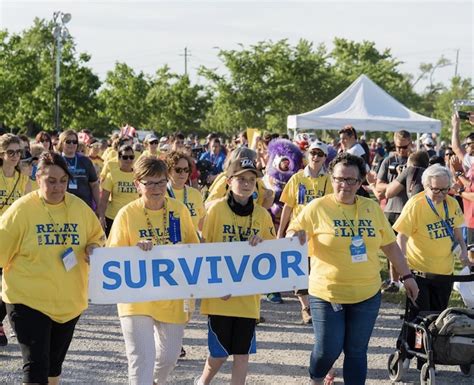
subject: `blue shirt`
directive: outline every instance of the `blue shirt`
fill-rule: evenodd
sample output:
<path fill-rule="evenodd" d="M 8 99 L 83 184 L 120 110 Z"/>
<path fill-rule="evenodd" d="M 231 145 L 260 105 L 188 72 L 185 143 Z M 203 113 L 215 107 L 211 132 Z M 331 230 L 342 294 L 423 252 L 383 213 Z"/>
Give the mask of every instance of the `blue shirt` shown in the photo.
<path fill-rule="evenodd" d="M 223 165 L 226 157 L 223 151 L 222 151 L 217 155 L 216 155 L 209 151 L 207 151 L 200 155 L 199 161 L 200 160 L 206 160 L 211 162 L 213 166 L 211 171 L 211 175 L 215 175 L 219 174 L 224 171 L 223 170 Z"/>

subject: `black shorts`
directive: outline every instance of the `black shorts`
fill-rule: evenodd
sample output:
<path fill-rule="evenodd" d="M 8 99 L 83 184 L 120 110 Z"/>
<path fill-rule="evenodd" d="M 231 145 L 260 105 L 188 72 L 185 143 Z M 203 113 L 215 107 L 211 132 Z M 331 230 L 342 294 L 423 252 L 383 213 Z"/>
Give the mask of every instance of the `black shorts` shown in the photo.
<path fill-rule="evenodd" d="M 46 315 L 25 305 L 19 304 L 7 304 L 6 305 L 10 322 L 16 334 L 21 350 L 23 361 L 23 383 L 29 383 L 48 384 L 48 377 L 56 377 L 60 375 L 62 370 L 62 365 L 69 347 L 79 316 L 65 323 L 59 323 L 54 321 Z"/>
<path fill-rule="evenodd" d="M 215 315 L 208 315 L 208 345 L 211 357 L 220 358 L 235 354 L 240 354 L 244 355 L 256 353 L 256 338 L 255 334 L 256 320 L 250 318 L 234 317 Z"/>

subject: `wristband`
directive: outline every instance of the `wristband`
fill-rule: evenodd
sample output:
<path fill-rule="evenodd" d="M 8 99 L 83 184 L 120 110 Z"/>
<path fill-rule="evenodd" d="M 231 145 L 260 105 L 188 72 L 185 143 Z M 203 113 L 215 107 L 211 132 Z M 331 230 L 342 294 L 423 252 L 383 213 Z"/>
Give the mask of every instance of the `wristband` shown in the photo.
<path fill-rule="evenodd" d="M 403 283 L 404 282 L 408 279 L 413 278 L 411 279 L 415 279 L 414 275 L 412 273 L 408 273 L 410 274 L 405 275 L 401 277 L 400 276 L 400 281 Z"/>

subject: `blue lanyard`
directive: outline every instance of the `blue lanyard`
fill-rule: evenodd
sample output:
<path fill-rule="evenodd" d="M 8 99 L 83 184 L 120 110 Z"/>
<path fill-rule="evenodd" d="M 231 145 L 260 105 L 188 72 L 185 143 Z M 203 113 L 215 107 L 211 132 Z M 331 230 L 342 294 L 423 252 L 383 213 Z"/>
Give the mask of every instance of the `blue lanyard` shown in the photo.
<path fill-rule="evenodd" d="M 75 154 L 74 159 L 74 166 L 69 162 L 67 156 L 66 158 L 63 153 L 63 156 L 63 157 L 66 162 L 66 163 L 68 166 L 68 168 L 70 171 L 73 170 L 75 171 L 77 167 L 77 154 Z"/>
<path fill-rule="evenodd" d="M 169 196 L 172 198 L 176 199 L 176 197 L 173 190 L 171 183 L 168 183 L 167 191 Z M 188 199 L 187 196 L 187 191 L 186 186 L 184 186 L 183 199 L 183 203 L 187 206 Z"/>
<path fill-rule="evenodd" d="M 427 201 L 432 210 L 441 220 L 444 227 L 446 228 L 453 243 L 456 243 L 453 230 L 451 226 L 448 224 L 449 216 L 448 208 L 446 200 L 443 200 L 443 205 L 445 213 L 446 219 L 444 219 L 440 216 L 435 207 L 433 202 L 429 197 L 425 195 Z"/>

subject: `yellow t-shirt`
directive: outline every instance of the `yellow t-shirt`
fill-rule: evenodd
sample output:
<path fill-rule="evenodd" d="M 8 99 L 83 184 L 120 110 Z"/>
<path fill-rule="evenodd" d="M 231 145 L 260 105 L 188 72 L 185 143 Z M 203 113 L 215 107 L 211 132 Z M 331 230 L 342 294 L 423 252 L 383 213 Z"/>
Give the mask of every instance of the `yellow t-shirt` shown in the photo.
<path fill-rule="evenodd" d="M 243 241 L 248 239 L 252 235 L 257 235 L 266 240 L 275 239 L 275 232 L 271 217 L 267 210 L 258 205 L 254 205 L 254 210 L 252 215 L 243 217 L 234 214 L 228 205 L 226 199 L 221 199 L 209 210 L 204 220 L 203 231 L 203 238 L 206 243 Z M 201 313 L 205 314 L 230 316 L 259 319 L 260 315 L 260 295 L 250 295 L 233 297 L 225 301 L 219 298 L 202 299 L 201 304 Z M 250 217 L 252 223 L 250 226 Z"/>
<path fill-rule="evenodd" d="M 424 192 L 420 192 L 411 198 L 405 205 L 398 219 L 393 226 L 394 230 L 407 236 L 406 255 L 409 267 L 414 270 L 438 274 L 452 274 L 453 270 L 454 260 L 453 256 L 451 252 L 452 241 L 447 230 L 443 226 L 441 218 L 435 214 L 429 205 Z M 447 196 L 446 199 L 448 211 L 449 222 L 452 228 L 460 228 L 464 222 L 463 214 L 457 202 L 454 198 Z M 446 217 L 443 202 L 434 206 L 439 214 L 444 220 Z"/>
<path fill-rule="evenodd" d="M 18 199 L 25 194 L 26 187 L 30 178 L 26 175 L 17 171 L 16 170 L 13 177 L 7 177 L 4 175 L 2 167 L 0 167 L 0 216 Z"/>
<path fill-rule="evenodd" d="M 226 194 L 228 190 L 227 179 L 225 172 L 220 174 L 219 174 L 211 185 L 209 189 L 209 194 L 205 202 L 208 203 L 217 199 L 223 198 Z M 262 206 L 264 199 L 264 193 L 265 187 L 264 183 L 261 179 L 257 179 L 256 189 L 253 196 L 254 202 Z"/>
<path fill-rule="evenodd" d="M 292 176 L 285 186 L 280 197 L 280 201 L 292 208 L 292 214 L 291 218 L 295 218 L 303 209 L 303 208 L 315 198 L 319 198 L 325 195 L 333 193 L 332 185 L 328 174 L 321 174 L 314 178 L 306 175 L 304 168 Z"/>
<path fill-rule="evenodd" d="M 114 169 L 119 169 L 118 155 L 117 151 L 114 156 L 110 156 L 107 160 L 104 160 L 104 162 L 100 175 L 100 180 L 103 181 L 109 172 L 110 172 Z M 135 151 L 134 154 L 135 156 L 133 164 L 137 161 L 140 156 L 140 153 Z"/>
<path fill-rule="evenodd" d="M 152 155 L 149 150 L 144 150 L 139 156 L 139 158 L 144 157 L 154 157 L 159 158 L 161 154 L 159 150 L 158 149 L 156 155 Z"/>
<path fill-rule="evenodd" d="M 106 176 L 101 185 L 102 189 L 111 193 L 105 214 L 107 218 L 114 219 L 120 209 L 126 205 L 139 197 L 134 182 L 134 176 L 133 172 L 125 172 L 117 168 L 113 168 Z"/>
<path fill-rule="evenodd" d="M 0 219 L 0 266 L 4 266 L 3 277 L 3 290 L 2 297 L 5 302 L 12 304 L 23 304 L 41 312 L 57 322 L 64 323 L 78 316 L 88 306 L 88 277 L 89 267 L 85 260 L 85 246 L 91 244 L 104 245 L 105 237 L 101 226 L 96 216 L 86 203 L 74 195 L 66 193 L 64 201 L 57 205 L 44 204 L 37 190 L 17 200 L 4 214 Z M 76 255 L 77 265 L 67 272 L 60 256 L 70 247 Z"/>
<path fill-rule="evenodd" d="M 164 231 L 163 220 L 163 209 L 157 210 L 147 210 L 150 221 L 155 233 L 151 231 L 148 224 L 142 199 L 137 199 L 124 207 L 119 211 L 115 219 L 108 238 L 107 247 L 113 247 L 136 246 L 140 240 L 152 240 L 154 244 L 157 244 L 156 239 L 164 236 L 166 240 L 164 244 L 171 244 L 169 236 L 168 230 Z M 118 310 L 119 316 L 142 315 L 149 316 L 158 321 L 167 323 L 180 324 L 186 323 L 190 317 L 190 313 L 184 311 L 184 300 L 163 300 L 161 301 L 155 301 L 135 303 L 128 303 L 118 304 Z M 166 229 L 169 225 L 169 213 L 173 211 L 173 216 L 180 219 L 181 239 L 181 243 L 199 243 L 199 241 L 188 210 L 186 206 L 180 202 L 172 198 L 166 197 Z"/>
<path fill-rule="evenodd" d="M 199 221 L 206 215 L 204 205 L 203 198 L 201 194 L 197 189 L 187 186 L 184 188 L 179 190 L 177 189 L 168 189 L 168 193 L 171 197 L 170 191 L 174 196 L 174 198 L 181 202 L 185 204 L 189 211 L 196 231 L 199 231 L 198 227 Z M 185 189 L 186 191 L 186 200 L 185 197 Z"/>
<path fill-rule="evenodd" d="M 112 147 L 108 147 L 104 152 L 102 156 L 104 163 L 106 163 L 111 160 L 117 160 L 118 158 L 118 152 Z"/>
<path fill-rule="evenodd" d="M 357 204 L 347 205 L 337 203 L 334 193 L 314 200 L 290 223 L 288 231 L 306 230 L 309 242 L 309 253 L 311 257 L 311 268 L 309 280 L 309 293 L 330 302 L 345 304 L 359 303 L 375 295 L 380 288 L 381 283 L 379 258 L 376 252 L 382 247 L 396 241 L 395 235 L 378 204 L 373 200 L 357 196 Z M 367 260 L 363 262 L 353 262 L 350 250 L 354 228 L 356 234 L 362 236 L 367 252 Z"/>

